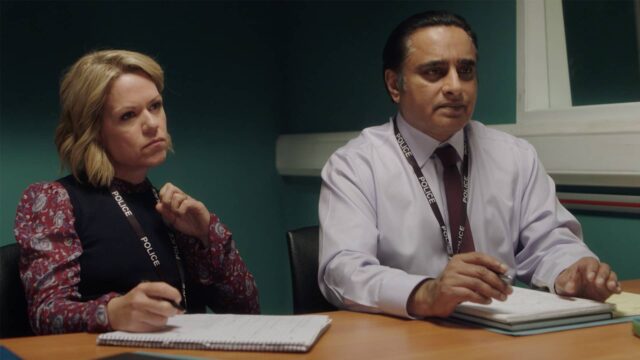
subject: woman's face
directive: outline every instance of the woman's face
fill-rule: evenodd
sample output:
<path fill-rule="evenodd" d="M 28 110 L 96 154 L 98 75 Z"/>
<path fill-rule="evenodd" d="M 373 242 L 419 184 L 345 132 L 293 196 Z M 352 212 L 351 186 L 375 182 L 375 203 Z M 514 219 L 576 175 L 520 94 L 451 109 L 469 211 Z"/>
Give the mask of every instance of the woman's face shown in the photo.
<path fill-rule="evenodd" d="M 101 133 L 101 140 L 114 168 L 116 177 L 135 183 L 143 181 L 149 168 L 156 166 L 164 162 L 169 145 L 169 137 L 166 126 L 166 117 L 163 106 L 163 100 L 156 86 L 143 72 L 124 73 L 114 81 L 107 97 L 103 114 Z"/>

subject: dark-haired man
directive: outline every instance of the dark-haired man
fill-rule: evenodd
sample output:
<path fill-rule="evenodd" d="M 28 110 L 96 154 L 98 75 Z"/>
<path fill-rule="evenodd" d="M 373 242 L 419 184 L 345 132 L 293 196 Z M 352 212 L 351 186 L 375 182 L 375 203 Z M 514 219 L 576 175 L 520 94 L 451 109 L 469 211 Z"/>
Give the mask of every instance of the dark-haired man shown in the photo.
<path fill-rule="evenodd" d="M 319 207 L 321 233 L 319 283 L 322 291 L 329 301 L 340 307 L 353 310 L 387 313 L 405 317 L 448 316 L 462 300 L 488 304 L 492 299 L 505 300 L 512 288 L 499 275 L 514 276 L 531 285 L 564 294 L 603 300 L 620 289 L 616 275 L 607 264 L 601 263 L 582 241 L 580 223 L 557 201 L 554 184 L 541 165 L 534 149 L 529 143 L 470 120 L 475 105 L 477 92 L 477 39 L 464 18 L 445 12 L 425 12 L 406 19 L 390 35 L 383 53 L 384 83 L 399 112 L 386 124 L 369 128 L 332 155 L 322 172 L 323 181 Z"/>

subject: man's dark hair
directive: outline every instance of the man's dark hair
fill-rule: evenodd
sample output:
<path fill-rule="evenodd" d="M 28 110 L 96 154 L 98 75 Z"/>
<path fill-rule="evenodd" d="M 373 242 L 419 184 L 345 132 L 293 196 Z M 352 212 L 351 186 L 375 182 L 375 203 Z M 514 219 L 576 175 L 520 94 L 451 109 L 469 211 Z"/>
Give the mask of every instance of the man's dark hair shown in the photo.
<path fill-rule="evenodd" d="M 428 11 L 416 14 L 402 21 L 392 32 L 386 42 L 383 52 L 383 78 L 385 70 L 390 69 L 396 72 L 400 71 L 408 51 L 407 46 L 407 40 L 413 33 L 422 28 L 434 26 L 453 26 L 463 29 L 470 37 L 475 47 L 476 51 L 478 51 L 477 37 L 469 25 L 463 17 L 446 11 Z"/>

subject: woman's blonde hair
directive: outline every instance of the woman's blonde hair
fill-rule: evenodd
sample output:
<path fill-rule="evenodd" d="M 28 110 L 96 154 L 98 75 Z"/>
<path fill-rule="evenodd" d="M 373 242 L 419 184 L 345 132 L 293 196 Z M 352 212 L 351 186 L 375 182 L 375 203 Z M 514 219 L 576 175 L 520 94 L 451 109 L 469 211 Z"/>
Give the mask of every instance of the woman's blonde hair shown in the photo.
<path fill-rule="evenodd" d="M 103 50 L 86 54 L 68 69 L 61 80 L 60 89 L 61 114 L 55 134 L 55 142 L 63 168 L 68 168 L 77 179 L 81 181 L 81 174 L 85 174 L 88 182 L 94 186 L 109 186 L 114 176 L 114 169 L 100 140 L 103 110 L 113 82 L 122 74 L 136 72 L 144 72 L 162 93 L 164 86 L 164 74 L 160 65 L 149 56 L 137 52 L 121 50 Z"/>

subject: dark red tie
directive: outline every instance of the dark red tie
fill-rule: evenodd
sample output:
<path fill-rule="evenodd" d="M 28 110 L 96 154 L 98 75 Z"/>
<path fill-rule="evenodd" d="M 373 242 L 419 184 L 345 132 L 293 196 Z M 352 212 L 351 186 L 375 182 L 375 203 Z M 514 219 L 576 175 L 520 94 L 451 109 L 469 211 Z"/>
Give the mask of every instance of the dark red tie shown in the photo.
<path fill-rule="evenodd" d="M 464 209 L 462 199 L 462 181 L 460 173 L 457 166 L 458 156 L 456 150 L 449 144 L 437 149 L 435 153 L 441 161 L 444 168 L 443 177 L 447 202 L 450 230 L 451 232 L 452 246 L 454 253 L 459 252 L 470 252 L 475 251 L 472 234 L 468 219 L 467 220 L 463 239 L 459 249 L 457 247 L 458 242 L 457 237 L 459 227 L 462 220 Z"/>

